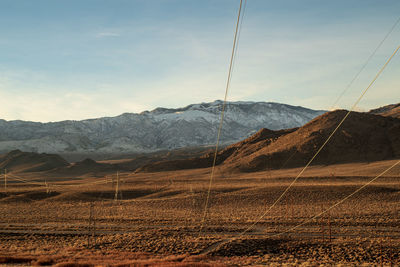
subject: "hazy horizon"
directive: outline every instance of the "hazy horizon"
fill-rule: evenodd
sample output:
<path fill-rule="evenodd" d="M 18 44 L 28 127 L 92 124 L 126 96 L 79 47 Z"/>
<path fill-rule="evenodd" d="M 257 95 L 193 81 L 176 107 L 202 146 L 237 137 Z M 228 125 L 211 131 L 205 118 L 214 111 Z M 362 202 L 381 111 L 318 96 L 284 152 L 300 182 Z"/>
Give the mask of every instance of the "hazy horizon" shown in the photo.
<path fill-rule="evenodd" d="M 0 119 L 46 122 L 116 116 L 127 112 L 138 113 L 159 107 L 176 108 L 198 103 L 223 99 L 228 66 L 239 1 L 211 1 L 191 2 L 175 0 L 137 1 L 78 1 L 58 2 L 46 0 L 34 1 L 17 1 L 5 0 L 0 2 L 0 99 Z M 376 1 L 348 1 L 322 2 L 314 0 L 277 2 L 256 0 L 248 0 L 245 12 L 228 101 L 256 101 L 275 102 L 315 109 L 327 110 L 356 74 L 398 18 L 400 2 L 394 0 Z M 389 104 L 400 102 L 399 78 L 400 60 L 398 54 L 358 106 L 358 110 L 367 110 Z M 400 30 L 397 26 L 350 89 L 335 108 L 349 108 L 399 44 Z"/>
<path fill-rule="evenodd" d="M 159 108 L 174 109 L 184 108 L 188 106 L 193 105 L 207 103 L 212 103 L 218 101 L 224 102 L 220 99 L 216 99 L 216 100 L 208 102 L 204 102 L 186 104 L 182 106 L 176 107 L 156 107 L 152 109 L 139 111 L 140 112 L 128 112 L 130 111 L 123 112 L 114 116 L 110 116 L 94 117 L 84 118 L 77 120 L 71 120 L 74 121 L 89 120 L 94 119 L 120 116 L 124 114 L 140 114 L 146 112 L 151 112 L 154 110 Z M 251 101 L 253 100 L 244 101 L 240 100 L 236 101 L 232 101 L 228 100 L 227 103 L 248 102 L 256 103 L 260 102 L 267 103 L 270 101 Z M 67 119 L 66 120 L 48 121 L 33 121 L 31 122 L 49 123 L 65 121 L 71 121 Z M 270 103 L 272 103 L 288 105 L 293 106 L 300 106 L 298 105 L 292 105 L 284 103 L 272 102 Z M 15 121 L 20 119 L 15 119 L 17 120 L 5 120 L 7 121 Z M 308 108 L 308 107 L 301 106 L 301 107 Z M 5 119 L 0 118 L 0 120 L 4 120 Z M 24 120 L 19 120 L 22 121 L 26 121 Z"/>
<path fill-rule="evenodd" d="M 206 102 L 192 103 L 181 105 L 183 106 L 172 107 L 164 106 L 166 107 L 161 107 L 161 106 L 150 109 L 143 110 L 136 112 L 132 112 L 128 111 L 124 112 L 114 115 L 109 116 L 89 117 L 75 120 L 73 119 L 66 119 L 47 121 L 39 121 L 31 120 L 32 122 L 49 123 L 67 121 L 78 121 L 95 119 L 102 118 L 111 117 L 115 117 L 120 116 L 124 114 L 140 114 L 146 112 L 150 112 L 154 110 L 159 108 L 174 109 L 184 108 L 190 105 L 193 105 L 205 103 L 211 103 L 216 101 L 220 101 L 223 102 L 223 100 L 219 99 L 217 99 L 209 102 Z M 298 106 L 309 109 L 315 110 L 325 111 L 329 111 L 331 110 L 323 109 L 314 109 L 310 108 L 310 107 L 292 104 L 282 103 L 271 101 L 265 101 L 245 100 L 241 100 L 235 101 L 227 100 L 227 102 L 251 102 L 255 103 L 260 102 L 268 103 L 268 102 L 287 105 L 292 106 Z M 366 109 L 360 108 L 357 107 L 354 111 L 363 112 L 367 112 L 372 109 L 376 108 L 380 108 L 378 107 L 374 107 L 370 109 Z M 28 120 L 13 119 L 9 120 L 1 118 L 0 119 L 0 120 L 13 121 L 26 121 Z M 388 105 L 393 104 L 398 104 L 396 103 L 388 103 Z M 332 109 L 333 110 L 337 108 Z"/>

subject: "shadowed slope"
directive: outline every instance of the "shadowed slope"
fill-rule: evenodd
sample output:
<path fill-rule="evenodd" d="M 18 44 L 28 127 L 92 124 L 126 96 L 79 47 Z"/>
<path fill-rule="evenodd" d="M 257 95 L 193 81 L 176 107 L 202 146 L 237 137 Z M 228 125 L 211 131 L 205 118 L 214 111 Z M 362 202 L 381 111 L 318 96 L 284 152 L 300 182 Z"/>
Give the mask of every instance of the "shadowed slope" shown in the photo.
<path fill-rule="evenodd" d="M 42 154 L 31 152 L 23 152 L 19 150 L 14 150 L 0 157 L 0 169 L 7 169 L 8 171 L 19 172 L 34 172 L 51 170 L 56 168 L 65 167 L 69 165 L 69 163 L 61 157 L 59 155 L 42 153 Z"/>
<path fill-rule="evenodd" d="M 297 167 L 305 165 L 322 145 L 346 114 L 347 110 L 338 110 L 326 113 L 316 118 L 302 127 L 285 130 L 272 131 L 267 129 L 263 129 L 241 142 L 232 145 L 219 152 L 216 164 L 221 165 L 224 171 L 241 171 L 245 172 L 258 171 L 269 169 L 277 169 L 283 167 Z M 369 162 L 396 158 L 400 157 L 400 119 L 376 115 L 369 113 L 352 112 L 312 164 L 328 164 L 354 162 Z M 213 154 L 209 153 L 201 157 L 184 160 L 164 161 L 150 164 L 138 169 L 138 171 L 159 171 L 200 168 L 206 168 L 212 165 Z"/>
<path fill-rule="evenodd" d="M 116 171 L 117 169 L 116 165 L 105 163 L 100 163 L 93 160 L 89 158 L 86 159 L 82 161 L 78 162 L 77 162 L 65 167 L 54 170 L 54 173 L 64 175 L 81 175 L 91 173 L 99 173 Z"/>
<path fill-rule="evenodd" d="M 392 117 L 385 117 L 364 113 L 352 112 L 336 133 L 320 153 L 312 164 L 329 164 L 351 162 L 366 162 L 382 160 L 400 157 L 400 120 Z M 347 112 L 344 110 L 337 110 L 320 116 L 293 132 L 280 137 L 274 141 L 255 152 L 243 157 L 240 155 L 229 159 L 229 166 L 225 166 L 226 169 L 234 169 L 242 171 L 257 171 L 272 168 L 280 168 L 289 157 L 296 153 L 285 166 L 292 167 L 302 166 L 307 163 L 330 135 Z"/>
<path fill-rule="evenodd" d="M 232 157 L 236 157 L 239 155 L 249 155 L 269 144 L 279 137 L 295 131 L 297 128 L 288 129 L 275 131 L 264 128 L 245 140 L 229 146 L 219 152 L 217 158 L 216 164 L 219 165 Z M 212 166 L 214 154 L 215 153 L 211 152 L 200 157 L 194 158 L 174 160 L 167 160 L 148 164 L 138 169 L 137 172 L 148 172 L 169 171 L 185 169 L 207 168 Z"/>
<path fill-rule="evenodd" d="M 396 104 L 387 105 L 376 109 L 373 109 L 369 111 L 370 113 L 385 116 L 389 116 L 397 118 L 400 118 L 400 103 Z"/>

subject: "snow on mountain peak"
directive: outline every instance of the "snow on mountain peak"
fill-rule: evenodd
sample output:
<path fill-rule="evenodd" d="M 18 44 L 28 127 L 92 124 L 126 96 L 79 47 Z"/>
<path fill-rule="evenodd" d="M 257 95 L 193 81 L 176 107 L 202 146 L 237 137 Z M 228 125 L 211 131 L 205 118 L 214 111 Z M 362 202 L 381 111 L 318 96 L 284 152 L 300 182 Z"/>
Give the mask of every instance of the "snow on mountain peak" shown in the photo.
<path fill-rule="evenodd" d="M 115 117 L 107 117 L 78 121 L 66 121 L 47 123 L 16 121 L 0 121 L 0 151 L 4 152 L 16 149 L 25 151 L 55 153 L 89 152 L 108 153 L 143 152 L 148 152 L 165 149 L 172 149 L 191 146 L 201 146 L 214 144 L 222 109 L 223 101 L 218 100 L 208 103 L 193 104 L 182 108 L 157 108 L 151 111 L 145 111 L 139 114 L 133 113 L 125 113 Z M 262 128 L 277 129 L 299 127 L 324 112 L 277 103 L 263 102 L 238 101 L 236 102 L 227 102 L 221 138 L 221 143 L 233 143 L 246 137 Z"/>

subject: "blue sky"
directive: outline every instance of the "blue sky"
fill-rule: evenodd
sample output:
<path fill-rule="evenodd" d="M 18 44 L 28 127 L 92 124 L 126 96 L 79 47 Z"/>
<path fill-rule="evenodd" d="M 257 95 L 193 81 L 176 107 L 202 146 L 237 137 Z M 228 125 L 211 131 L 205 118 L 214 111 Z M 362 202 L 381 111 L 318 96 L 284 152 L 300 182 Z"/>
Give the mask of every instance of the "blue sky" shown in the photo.
<path fill-rule="evenodd" d="M 204 0 L 200 1 L 178 0 L 84 0 L 79 1 L 43 0 L 0 0 L 0 118 L 10 120 L 52 121 L 112 116 L 127 112 L 139 112 L 159 107 L 176 107 L 223 98 L 239 0 Z M 229 96 L 229 100 L 272 101 L 328 110 L 400 15 L 400 0 L 323 1 L 317 0 L 290 1 L 248 0 L 246 8 Z M 400 101 L 400 53 L 393 60 L 359 105 L 359 111 Z M 400 42 L 400 25 L 398 25 L 354 84 L 337 105 L 338 108 L 349 108 Z"/>

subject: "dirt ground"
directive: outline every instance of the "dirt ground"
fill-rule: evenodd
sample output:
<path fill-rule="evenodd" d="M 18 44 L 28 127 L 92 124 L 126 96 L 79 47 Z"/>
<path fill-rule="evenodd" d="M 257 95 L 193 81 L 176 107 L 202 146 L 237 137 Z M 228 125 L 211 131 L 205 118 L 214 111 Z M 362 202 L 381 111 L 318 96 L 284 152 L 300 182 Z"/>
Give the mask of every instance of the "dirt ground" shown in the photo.
<path fill-rule="evenodd" d="M 279 202 L 272 209 L 268 210 L 301 170 L 293 169 L 236 174 L 222 173 L 217 169 L 209 198 L 209 209 L 204 209 L 211 170 L 207 169 L 153 173 L 122 173 L 118 175 L 75 177 L 59 177 L 36 173 L 10 174 L 6 186 L 0 193 L 0 265 L 117 266 L 210 266 L 252 265 L 323 266 L 339 265 L 348 266 L 374 265 L 400 266 L 400 166 L 396 167 L 349 199 L 315 219 L 309 219 L 333 205 L 356 190 L 396 161 L 310 167 Z"/>

